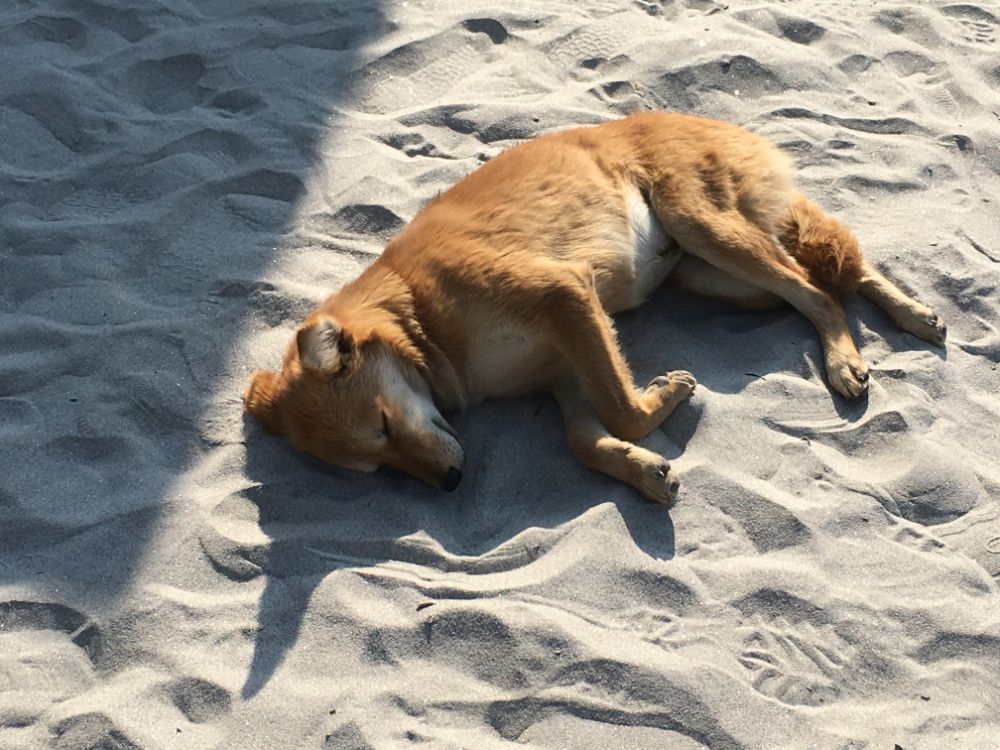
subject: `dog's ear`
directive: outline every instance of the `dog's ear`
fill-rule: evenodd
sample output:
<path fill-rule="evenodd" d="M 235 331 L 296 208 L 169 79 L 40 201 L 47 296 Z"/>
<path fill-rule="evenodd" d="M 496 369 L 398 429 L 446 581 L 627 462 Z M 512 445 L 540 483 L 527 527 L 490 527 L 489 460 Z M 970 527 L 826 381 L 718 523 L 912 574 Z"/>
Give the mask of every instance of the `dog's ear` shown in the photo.
<path fill-rule="evenodd" d="M 275 434 L 281 434 L 282 430 L 277 404 L 282 388 L 281 379 L 279 375 L 273 372 L 258 370 L 251 374 L 250 382 L 243 395 L 243 400 L 246 411 L 263 424 L 268 431 Z"/>
<path fill-rule="evenodd" d="M 350 369 L 356 363 L 358 352 L 353 338 L 336 319 L 328 315 L 315 315 L 297 331 L 296 342 L 300 361 L 304 369 L 318 374 L 330 376 Z"/>

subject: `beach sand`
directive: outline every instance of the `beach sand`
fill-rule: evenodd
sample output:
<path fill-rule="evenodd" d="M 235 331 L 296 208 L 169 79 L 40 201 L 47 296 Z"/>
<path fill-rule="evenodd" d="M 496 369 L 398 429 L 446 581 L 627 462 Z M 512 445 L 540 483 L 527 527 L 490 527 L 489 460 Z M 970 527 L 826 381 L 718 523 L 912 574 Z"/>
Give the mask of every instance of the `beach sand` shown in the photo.
<path fill-rule="evenodd" d="M 1000 11 L 994 3 L 687 0 L 523 2 L 41 0 L 0 6 L 0 749 L 233 750 L 304 748 L 697 748 L 962 749 L 1000 747 L 1000 103 Z M 504 148 L 534 135 L 656 107 L 727 119 L 773 139 L 796 159 L 803 191 L 853 228 L 872 261 L 949 323 L 946 352 L 901 332 L 868 302 L 851 301 L 848 316 L 874 378 L 865 403 L 844 403 L 825 386 L 817 334 L 792 310 L 752 313 L 666 291 L 618 322 L 638 382 L 680 367 L 696 374 L 700 388 L 646 444 L 670 457 L 682 483 L 679 505 L 668 512 L 571 458 L 554 402 L 542 397 L 488 403 L 454 419 L 470 457 L 465 482 L 449 495 L 387 471 L 360 478 L 301 457 L 243 416 L 239 397 L 253 368 L 276 367 L 291 332 L 310 306 L 361 271 L 422 204 Z"/>

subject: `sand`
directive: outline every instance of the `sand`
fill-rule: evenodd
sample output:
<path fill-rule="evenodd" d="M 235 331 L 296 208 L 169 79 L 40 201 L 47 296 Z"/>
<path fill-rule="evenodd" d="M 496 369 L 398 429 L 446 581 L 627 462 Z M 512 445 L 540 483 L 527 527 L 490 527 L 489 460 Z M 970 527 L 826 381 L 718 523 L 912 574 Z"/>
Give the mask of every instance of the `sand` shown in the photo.
<path fill-rule="evenodd" d="M 0 747 L 4 750 L 379 748 L 830 748 L 996 748 L 1000 742 L 1000 443 L 1000 179 L 1000 9 L 994 3 L 686 0 L 481 2 L 41 0 L 0 5 Z M 450 496 L 389 472 L 362 479 L 304 459 L 242 417 L 239 396 L 251 369 L 274 366 L 295 323 L 322 296 L 357 274 L 427 199 L 521 138 L 655 107 L 729 119 L 775 140 L 800 164 L 802 189 L 853 227 L 873 261 L 948 320 L 951 336 L 943 353 L 900 331 L 866 301 L 852 301 L 848 314 L 874 377 L 868 402 L 844 404 L 824 386 L 818 340 L 806 321 L 789 309 L 759 314 L 665 292 L 618 321 L 638 381 L 680 367 L 699 377 L 698 391 L 647 444 L 671 458 L 683 484 L 679 505 L 669 513 L 570 458 L 554 403 L 542 397 L 490 403 L 454 420 L 471 456 L 464 485 Z"/>

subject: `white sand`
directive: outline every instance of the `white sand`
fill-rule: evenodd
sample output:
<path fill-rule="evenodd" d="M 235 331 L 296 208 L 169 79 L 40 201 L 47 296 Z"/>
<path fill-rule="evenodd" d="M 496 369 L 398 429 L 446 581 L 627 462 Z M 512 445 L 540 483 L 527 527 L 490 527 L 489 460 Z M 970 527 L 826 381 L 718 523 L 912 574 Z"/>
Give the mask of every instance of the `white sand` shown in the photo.
<path fill-rule="evenodd" d="M 992 2 L 729 1 L 425 2 L 45 0 L 0 4 L 0 698 L 0 749 L 388 748 L 683 748 L 994 748 L 1000 745 L 1000 376 L 1000 103 L 1000 9 Z M 313 303 L 358 272 L 425 201 L 507 145 L 535 134 L 655 106 L 729 119 L 774 139 L 797 158 L 805 191 L 853 226 L 872 260 L 947 319 L 951 333 L 945 354 L 897 330 L 867 302 L 849 306 L 874 381 L 867 404 L 843 404 L 823 385 L 817 336 L 793 311 L 749 314 L 707 301 L 663 294 L 619 323 L 638 380 L 676 367 L 694 371 L 702 386 L 649 443 L 673 459 L 683 482 L 681 502 L 670 514 L 570 458 L 554 404 L 542 398 L 488 404 L 453 421 L 466 438 L 470 467 L 460 491 L 445 496 L 393 473 L 358 479 L 302 458 L 243 419 L 238 398 L 251 368 L 274 365 L 294 324 Z"/>

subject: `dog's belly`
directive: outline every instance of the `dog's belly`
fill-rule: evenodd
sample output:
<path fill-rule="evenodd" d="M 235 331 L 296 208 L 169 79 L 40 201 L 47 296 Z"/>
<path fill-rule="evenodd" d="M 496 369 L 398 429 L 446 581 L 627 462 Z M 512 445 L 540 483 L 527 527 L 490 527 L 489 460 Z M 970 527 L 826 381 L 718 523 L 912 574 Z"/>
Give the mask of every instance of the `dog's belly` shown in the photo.
<path fill-rule="evenodd" d="M 664 281 L 683 255 L 674 241 L 667 235 L 655 214 L 636 187 L 629 185 L 625 189 L 627 220 L 620 237 L 616 243 L 617 251 L 605 267 L 598 267 L 596 276 L 598 292 L 604 306 L 610 314 L 635 307 L 646 300 Z"/>
<path fill-rule="evenodd" d="M 474 399 L 501 397 L 530 392 L 546 385 L 555 374 L 557 358 L 556 351 L 539 332 L 513 326 L 506 326 L 483 331 L 472 343 L 468 351 L 467 368 L 469 389 Z"/>
<path fill-rule="evenodd" d="M 615 223 L 604 223 L 598 241 L 570 248 L 561 258 L 587 261 L 593 267 L 596 290 L 606 312 L 611 314 L 638 306 L 661 285 L 683 256 L 677 245 L 665 232 L 656 216 L 637 188 L 628 184 L 625 188 L 626 213 L 624 223 L 618 213 Z M 498 319 L 485 310 L 467 311 L 465 323 L 475 334 L 467 352 L 466 371 L 470 400 L 516 395 L 545 387 L 561 374 L 560 368 L 565 366 L 564 358 L 539 331 L 515 325 L 508 319 Z"/>

